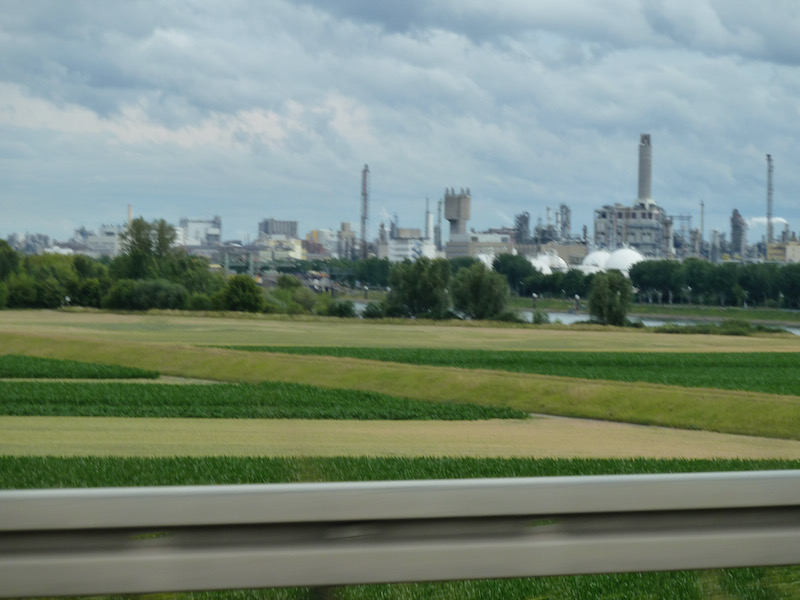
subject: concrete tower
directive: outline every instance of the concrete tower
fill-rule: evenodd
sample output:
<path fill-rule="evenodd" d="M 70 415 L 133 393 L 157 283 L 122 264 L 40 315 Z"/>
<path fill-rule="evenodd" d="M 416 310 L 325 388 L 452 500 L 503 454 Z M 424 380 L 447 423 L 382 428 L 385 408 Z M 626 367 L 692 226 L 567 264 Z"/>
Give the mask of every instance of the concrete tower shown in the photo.
<path fill-rule="evenodd" d="M 641 134 L 639 149 L 638 197 L 638 201 L 643 202 L 651 198 L 651 183 L 652 161 L 652 151 L 650 134 Z"/>
<path fill-rule="evenodd" d="M 458 193 L 452 188 L 445 191 L 445 219 L 450 222 L 450 239 L 466 236 L 466 224 L 470 217 L 470 212 L 471 198 L 469 189 L 464 190 L 463 187 Z"/>

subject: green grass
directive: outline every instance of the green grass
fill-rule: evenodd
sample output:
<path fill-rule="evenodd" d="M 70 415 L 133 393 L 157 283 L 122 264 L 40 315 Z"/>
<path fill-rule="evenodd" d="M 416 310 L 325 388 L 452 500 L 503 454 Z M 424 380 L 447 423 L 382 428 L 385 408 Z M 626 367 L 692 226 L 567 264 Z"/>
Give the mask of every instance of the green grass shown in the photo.
<path fill-rule="evenodd" d="M 653 383 L 676 386 L 738 390 L 787 395 L 800 395 L 800 353 L 642 353 L 620 352 L 547 352 L 388 348 L 304 347 L 288 346 L 234 346 L 230 349 L 305 355 L 320 355 L 363 359 L 419 365 L 496 370 L 587 379 Z"/>
<path fill-rule="evenodd" d="M 324 388 L 300 384 L 273 382 L 255 384 L 171 385 L 132 383 L 0 382 L 0 414 L 8 416 L 93 416 L 116 417 L 203 418 L 410 420 L 474 420 L 498 418 L 527 418 L 527 413 L 508 408 L 466 404 L 423 402 L 377 393 Z"/>
<path fill-rule="evenodd" d="M 545 460 L 523 459 L 401 459 L 345 458 L 316 459 L 184 458 L 157 459 L 0 457 L 0 489 L 56 487 L 234 484 L 310 481 L 336 481 L 481 477 L 498 477 L 723 471 L 765 469 L 799 469 L 800 461 L 687 460 Z M 340 600 L 458 600 L 555 598 L 573 600 L 588 600 L 597 598 L 701 600 L 710 597 L 747 600 L 753 599 L 792 598 L 800 580 L 800 568 L 782 567 L 599 575 L 588 576 L 444 582 L 391 585 L 350 586 L 336 589 L 335 597 Z M 310 590 L 296 589 L 221 591 L 173 595 L 169 597 L 199 599 L 246 599 L 284 600 L 309 598 Z"/>
<path fill-rule="evenodd" d="M 46 358 L 42 358 L 19 355 L 8 354 L 0 356 L 0 378 L 27 378 L 76 379 L 155 379 L 160 376 L 157 371 L 112 365 Z"/>

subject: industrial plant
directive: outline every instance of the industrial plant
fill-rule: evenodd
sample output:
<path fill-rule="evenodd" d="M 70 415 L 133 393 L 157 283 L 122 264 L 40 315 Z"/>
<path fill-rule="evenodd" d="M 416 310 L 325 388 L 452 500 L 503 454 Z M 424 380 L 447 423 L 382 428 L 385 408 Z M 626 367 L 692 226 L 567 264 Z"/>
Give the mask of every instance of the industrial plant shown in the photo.
<path fill-rule="evenodd" d="M 473 199 L 469 187 L 446 187 L 438 201 L 419 200 L 421 227 L 402 227 L 396 215 L 377 224 L 377 238 L 369 239 L 371 170 L 366 163 L 361 170 L 360 230 L 343 221 L 338 230 L 316 229 L 301 238 L 298 221 L 266 217 L 258 221 L 254 240 L 224 240 L 222 218 L 181 218 L 176 229 L 176 245 L 195 255 L 202 255 L 223 266 L 244 265 L 252 271 L 304 260 L 324 260 L 329 258 L 360 259 L 375 257 L 395 262 L 420 258 L 442 258 L 475 257 L 490 265 L 498 254 L 524 255 L 539 271 L 548 272 L 576 268 L 588 273 L 614 267 L 626 272 L 637 260 L 700 258 L 716 263 L 727 261 L 800 262 L 800 243 L 784 221 L 785 229 L 775 236 L 773 210 L 773 157 L 767 153 L 766 217 L 767 233 L 763 241 L 747 245 L 748 222 L 738 210 L 733 208 L 729 232 L 711 231 L 708 240 L 704 234 L 704 201 L 699 201 L 700 227 L 694 228 L 691 215 L 671 213 L 654 199 L 652 194 L 653 148 L 651 134 L 641 133 L 638 148 L 638 192 L 635 201 L 604 204 L 593 210 L 593 230 L 590 235 L 585 224 L 579 233 L 572 232 L 572 209 L 563 202 L 555 210 L 548 206 L 533 225 L 529 211 L 514 215 L 513 223 L 479 232 L 469 226 Z M 122 225 L 103 225 L 96 233 L 81 227 L 69 242 L 53 243 L 45 236 L 8 236 L 11 246 L 30 253 L 46 251 L 83 253 L 94 257 L 113 256 L 121 252 Z M 449 222 L 446 242 L 443 221 Z"/>

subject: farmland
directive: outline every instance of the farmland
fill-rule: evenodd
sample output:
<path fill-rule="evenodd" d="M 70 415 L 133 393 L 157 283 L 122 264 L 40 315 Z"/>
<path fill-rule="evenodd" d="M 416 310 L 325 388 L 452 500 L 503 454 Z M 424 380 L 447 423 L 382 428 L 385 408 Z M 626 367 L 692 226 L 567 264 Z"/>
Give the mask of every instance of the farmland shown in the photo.
<path fill-rule="evenodd" d="M 81 362 L 14 355 L 0 355 L 0 379 L 11 378 L 60 379 L 155 379 L 159 376 L 157 371 L 139 369 L 114 365 Z"/>
<path fill-rule="evenodd" d="M 526 413 L 509 408 L 449 403 L 423 403 L 378 393 L 325 389 L 308 385 L 277 382 L 254 384 L 219 384 L 214 386 L 195 384 L 165 386 L 156 384 L 146 385 L 135 383 L 95 383 L 91 385 L 65 382 L 0 382 L 0 415 L 17 416 L 86 416 L 174 418 L 325 419 L 391 420 L 468 420 L 506 418 L 526 418 Z"/>
<path fill-rule="evenodd" d="M 442 366 L 471 369 L 484 369 L 590 379 L 653 383 L 689 387 L 700 387 L 761 392 L 788 395 L 800 395 L 800 355 L 793 353 L 694 353 L 566 352 L 460 350 L 438 349 L 277 346 L 235 346 L 230 349 L 279 353 L 344 357 L 417 365 Z"/>
<path fill-rule="evenodd" d="M 800 468 L 800 421 L 793 363 L 800 339 L 782 336 L 728 339 L 717 336 L 666 336 L 642 331 L 407 324 L 198 316 L 0 311 L 0 347 L 3 353 L 53 360 L 43 372 L 24 375 L 12 368 L 6 378 L 23 377 L 38 381 L 0 381 L 0 487 L 66 487 L 564 475 Z M 794 598 L 800 576 L 796 567 L 382 586 L 356 586 L 339 590 L 340 598 L 649 598 Z M 115 365 L 160 374 L 158 379 L 111 381 L 113 373 L 91 381 L 78 363 Z M 194 594 L 190 597 L 302 598 L 306 590 Z M 529 417 L 529 413 L 590 417 L 595 421 Z M 258 353 L 220 348 L 234 345 L 260 346 Z M 64 367 L 58 381 L 40 380 Z"/>

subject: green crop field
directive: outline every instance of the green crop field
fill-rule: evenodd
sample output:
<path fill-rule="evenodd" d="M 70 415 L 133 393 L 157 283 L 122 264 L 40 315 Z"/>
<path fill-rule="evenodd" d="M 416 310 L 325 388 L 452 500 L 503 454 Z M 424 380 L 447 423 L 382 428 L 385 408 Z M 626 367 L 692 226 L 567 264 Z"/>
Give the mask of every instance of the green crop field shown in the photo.
<path fill-rule="evenodd" d="M 8 354 L 0 356 L 0 379 L 7 378 L 31 378 L 40 379 L 44 378 L 61 379 L 156 379 L 159 375 L 157 371 L 146 370 L 124 366 L 51 359 Z"/>
<path fill-rule="evenodd" d="M 170 385 L 129 383 L 13 382 L 0 382 L 0 415 L 25 416 L 91 416 L 114 417 L 265 419 L 347 419 L 370 420 L 459 420 L 526 418 L 528 413 L 507 408 L 466 404 L 423 402 L 376 393 L 336 389 L 326 389 L 308 385 L 274 382 L 254 384 Z"/>

